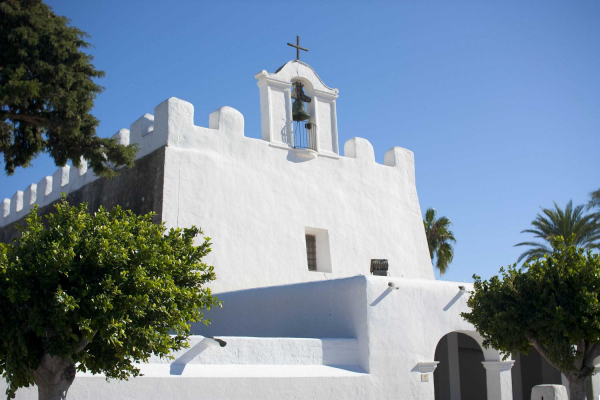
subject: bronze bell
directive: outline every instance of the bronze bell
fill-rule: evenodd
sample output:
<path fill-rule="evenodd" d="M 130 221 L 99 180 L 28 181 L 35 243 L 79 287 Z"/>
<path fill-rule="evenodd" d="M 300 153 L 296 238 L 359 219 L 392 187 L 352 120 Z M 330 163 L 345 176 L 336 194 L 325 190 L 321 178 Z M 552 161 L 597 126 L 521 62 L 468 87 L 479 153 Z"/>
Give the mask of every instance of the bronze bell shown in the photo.
<path fill-rule="evenodd" d="M 303 84 L 299 81 L 293 82 L 294 90 L 291 97 L 295 99 L 294 100 L 292 110 L 293 121 L 304 121 L 310 119 L 310 115 L 306 112 L 304 105 L 305 102 L 311 102 L 311 98 L 305 95 L 303 89 Z"/>
<path fill-rule="evenodd" d="M 306 112 L 303 101 L 296 99 L 294 99 L 292 110 L 293 121 L 304 121 L 310 119 L 310 115 Z"/>

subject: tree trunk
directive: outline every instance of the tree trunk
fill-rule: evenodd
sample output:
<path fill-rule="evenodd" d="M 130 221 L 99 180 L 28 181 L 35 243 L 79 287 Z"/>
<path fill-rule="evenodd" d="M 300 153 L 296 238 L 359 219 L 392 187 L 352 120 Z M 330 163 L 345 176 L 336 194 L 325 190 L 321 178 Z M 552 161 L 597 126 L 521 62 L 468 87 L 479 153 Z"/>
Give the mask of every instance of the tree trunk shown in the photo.
<path fill-rule="evenodd" d="M 68 390 L 74 380 L 76 371 L 75 366 L 70 358 L 63 358 L 56 356 L 52 356 L 45 354 L 42 359 L 38 368 L 33 373 L 38 390 L 38 400 L 65 400 L 67 395 Z"/>
<path fill-rule="evenodd" d="M 568 377 L 569 382 L 570 400 L 586 400 L 586 386 L 589 376 L 579 379 L 572 377 Z M 587 399 L 590 400 L 592 399 Z"/>

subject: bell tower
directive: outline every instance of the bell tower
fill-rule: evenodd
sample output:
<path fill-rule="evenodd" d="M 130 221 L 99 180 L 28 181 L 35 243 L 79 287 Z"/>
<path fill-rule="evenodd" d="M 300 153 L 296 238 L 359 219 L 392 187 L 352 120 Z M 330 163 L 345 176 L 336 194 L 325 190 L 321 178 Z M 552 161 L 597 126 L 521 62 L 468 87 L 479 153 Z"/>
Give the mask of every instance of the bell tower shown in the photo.
<path fill-rule="evenodd" d="M 281 67 L 274 73 L 269 73 L 264 70 L 255 75 L 260 94 L 262 134 L 262 139 L 269 142 L 275 147 L 291 148 L 305 151 L 309 158 L 313 158 L 317 155 L 335 157 L 339 155 L 337 124 L 336 101 L 338 97 L 338 90 L 326 86 L 313 69 L 307 64 L 298 59 L 289 62 Z M 297 59 L 301 50 L 309 51 L 297 45 L 288 44 L 297 48 Z"/>

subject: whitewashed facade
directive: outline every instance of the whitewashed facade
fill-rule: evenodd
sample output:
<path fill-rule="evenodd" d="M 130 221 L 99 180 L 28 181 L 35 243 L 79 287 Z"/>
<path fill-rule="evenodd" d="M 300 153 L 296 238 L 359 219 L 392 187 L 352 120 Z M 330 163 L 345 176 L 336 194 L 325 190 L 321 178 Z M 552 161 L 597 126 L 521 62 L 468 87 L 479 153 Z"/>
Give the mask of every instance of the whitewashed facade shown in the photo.
<path fill-rule="evenodd" d="M 342 156 L 338 142 L 336 99 L 340 92 L 325 85 L 312 68 L 300 61 L 290 61 L 274 73 L 256 73 L 261 105 L 262 140 L 244 137 L 244 116 L 228 106 L 211 113 L 208 128 L 193 125 L 193 105 L 172 97 L 114 136 L 123 144 L 139 143 L 138 159 L 164 148 L 162 218 L 168 227 L 199 225 L 215 244 L 207 261 L 215 266 L 218 280 L 210 286 L 225 306 L 206 315 L 214 321 L 209 327 L 194 326 L 191 348 L 175 355 L 176 361 L 154 360 L 141 366 L 145 376 L 125 382 L 106 382 L 102 377 L 79 374 L 68 394 L 71 399 L 401 399 L 446 400 L 470 399 L 511 400 L 523 400 L 521 376 L 513 371 L 514 360 L 503 361 L 497 350 L 480 348 L 481 338 L 459 314 L 468 310 L 469 285 L 434 280 L 415 183 L 413 152 L 396 146 L 385 153 L 383 165 L 376 162 L 370 141 L 357 137 L 345 142 Z M 46 206 L 59 198 L 61 192 L 73 193 L 99 178 L 83 167 L 79 169 L 65 167 L 2 202 L 0 228 L 21 219 L 34 203 Z M 315 150 L 295 149 L 293 139 L 291 84 L 301 80 L 311 101 L 307 110 L 318 129 Z M 308 270 L 306 234 L 316 236 L 317 270 Z M 390 276 L 370 275 L 371 259 L 388 259 Z M 225 348 L 215 347 L 203 336 L 218 336 L 229 343 Z M 17 399 L 38 398 L 36 389 L 19 390 Z"/>

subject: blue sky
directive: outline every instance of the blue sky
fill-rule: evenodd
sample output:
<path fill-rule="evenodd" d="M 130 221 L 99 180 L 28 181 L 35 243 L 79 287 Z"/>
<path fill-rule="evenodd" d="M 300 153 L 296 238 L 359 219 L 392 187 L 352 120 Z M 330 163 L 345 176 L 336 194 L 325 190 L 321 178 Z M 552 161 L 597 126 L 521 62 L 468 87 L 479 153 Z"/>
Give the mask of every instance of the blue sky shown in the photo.
<path fill-rule="evenodd" d="M 354 2 L 346 1 L 232 2 L 98 1 L 48 1 L 56 13 L 71 18 L 72 24 L 90 33 L 95 65 L 107 73 L 100 82 L 106 89 L 97 99 L 93 114 L 101 120 L 99 135 L 110 136 L 173 95 L 195 105 L 195 125 L 207 126 L 209 113 L 225 104 L 240 110 L 245 117 L 246 136 L 260 137 L 259 93 L 253 74 L 264 69 L 271 72 L 295 57 L 295 50 L 285 45 L 301 35 L 301 44 L 311 50 L 300 58 L 314 67 L 326 84 L 341 90 L 337 108 L 340 145 L 356 135 L 372 142 L 379 163 L 387 149 L 399 145 L 415 152 L 417 187 L 422 210 L 432 206 L 452 220 L 457 241 L 454 260 L 443 279 L 469 282 L 474 272 L 486 278 L 497 273 L 500 266 L 512 264 L 523 250 L 512 246 L 530 237 L 519 232 L 528 227 L 541 206 L 550 207 L 554 201 L 563 206 L 572 198 L 576 204 L 587 202 L 589 192 L 600 187 L 600 1 L 442 1 Z M 12 177 L 0 176 L 0 198 L 8 197 L 54 171 L 53 161 L 42 155 L 27 169 L 17 171 Z"/>

